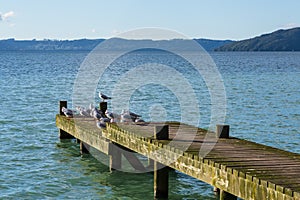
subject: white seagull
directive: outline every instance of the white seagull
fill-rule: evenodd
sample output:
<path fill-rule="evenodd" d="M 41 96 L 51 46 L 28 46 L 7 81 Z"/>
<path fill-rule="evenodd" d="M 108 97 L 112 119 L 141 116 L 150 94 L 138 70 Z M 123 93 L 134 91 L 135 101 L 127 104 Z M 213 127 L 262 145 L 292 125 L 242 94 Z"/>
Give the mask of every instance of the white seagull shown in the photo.
<path fill-rule="evenodd" d="M 107 109 L 105 113 L 106 116 L 108 116 L 106 117 L 110 119 L 110 122 L 119 122 L 121 117 L 121 116 L 115 113 L 109 112 Z"/>
<path fill-rule="evenodd" d="M 96 126 L 101 129 L 105 129 L 106 127 L 106 123 L 111 121 L 109 120 L 111 119 L 105 118 L 100 118 L 100 119 L 96 121 Z"/>
<path fill-rule="evenodd" d="M 75 113 L 76 112 L 70 109 L 68 109 L 64 107 L 62 107 L 62 111 L 65 115 L 65 116 L 69 117 L 73 117 L 73 116 Z"/>
<path fill-rule="evenodd" d="M 106 123 L 102 121 L 97 121 L 96 124 L 97 127 L 101 129 L 105 129 L 106 127 Z"/>
<path fill-rule="evenodd" d="M 76 108 L 80 115 L 88 117 L 91 115 L 89 113 L 91 112 L 89 111 L 83 107 L 79 106 L 76 106 Z"/>
<path fill-rule="evenodd" d="M 136 119 L 141 117 L 142 116 L 135 113 L 128 111 L 122 110 L 121 117 L 121 121 L 123 118 L 123 121 L 127 122 L 130 118 L 131 120 L 131 121 L 135 122 Z"/>
<path fill-rule="evenodd" d="M 109 97 L 104 94 L 100 92 L 99 91 L 99 96 L 102 100 L 103 101 L 110 99 L 112 98 L 110 97 Z"/>

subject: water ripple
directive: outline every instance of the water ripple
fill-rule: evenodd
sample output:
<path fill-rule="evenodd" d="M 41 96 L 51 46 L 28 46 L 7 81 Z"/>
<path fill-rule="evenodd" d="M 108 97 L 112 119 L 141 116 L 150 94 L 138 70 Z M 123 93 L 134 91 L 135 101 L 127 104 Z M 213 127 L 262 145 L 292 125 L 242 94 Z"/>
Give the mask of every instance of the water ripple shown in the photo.
<path fill-rule="evenodd" d="M 58 111 L 58 100 L 67 99 L 71 104 L 73 83 L 80 64 L 87 52 L 1 52 L 0 61 L 1 108 L 0 113 L 0 159 L 1 163 L 0 188 L 1 199 L 145 199 L 153 199 L 153 176 L 148 174 L 128 174 L 120 172 L 109 173 L 108 167 L 91 156 L 81 157 L 78 144 L 71 140 L 59 141 L 57 137 L 58 131 L 55 125 L 55 115 Z M 299 53 L 218 53 L 212 54 L 223 77 L 226 88 L 228 106 L 226 122 L 231 125 L 231 135 L 295 152 L 300 154 L 300 123 L 300 96 L 299 92 L 300 84 L 300 58 Z M 211 187 L 185 175 L 173 171 L 170 176 L 170 199 L 218 199 L 212 192 Z M 160 103 L 166 107 L 168 119 L 178 120 L 178 103 L 172 94 L 168 92 L 168 98 L 160 101 L 154 91 L 161 93 L 165 92 L 164 88 L 157 88 L 153 91 L 150 86 L 148 90 L 142 87 L 133 94 L 132 103 L 136 111 L 148 117 L 150 112 L 146 109 L 148 101 Z M 209 94 L 203 81 L 192 78 L 192 83 L 200 103 L 201 126 L 207 126 L 210 119 L 210 107 Z M 164 63 L 164 59 L 184 73 L 186 70 L 184 62 L 168 59 L 167 55 L 150 57 L 141 54 L 131 58 L 137 63 L 142 58 Z M 110 76 L 120 76 L 132 62 L 122 60 L 112 66 L 122 70 L 111 71 Z M 113 84 L 113 80 L 102 80 L 107 84 Z M 193 76 L 193 72 L 186 72 L 186 76 Z"/>

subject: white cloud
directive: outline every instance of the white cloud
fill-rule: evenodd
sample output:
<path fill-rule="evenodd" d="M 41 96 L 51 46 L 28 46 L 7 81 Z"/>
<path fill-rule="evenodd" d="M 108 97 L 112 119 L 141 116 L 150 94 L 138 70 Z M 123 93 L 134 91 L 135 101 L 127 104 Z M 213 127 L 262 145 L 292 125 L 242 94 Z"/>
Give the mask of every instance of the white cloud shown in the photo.
<path fill-rule="evenodd" d="M 4 16 L 2 16 L 4 20 L 7 18 L 14 16 L 14 12 L 12 11 L 10 11 L 4 14 L 2 15 Z"/>
<path fill-rule="evenodd" d="M 0 21 L 3 21 L 9 18 L 14 16 L 14 12 L 13 11 L 9 11 L 9 12 L 2 14 L 0 12 Z"/>

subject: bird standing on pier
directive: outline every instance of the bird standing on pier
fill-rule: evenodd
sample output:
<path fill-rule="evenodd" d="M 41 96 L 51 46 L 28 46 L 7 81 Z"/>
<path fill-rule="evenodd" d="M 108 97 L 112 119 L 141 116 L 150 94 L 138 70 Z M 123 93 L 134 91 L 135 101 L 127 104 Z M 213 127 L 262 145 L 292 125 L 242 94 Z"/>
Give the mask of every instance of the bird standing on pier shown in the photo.
<path fill-rule="evenodd" d="M 101 120 L 99 119 L 105 117 L 105 115 L 99 110 L 95 107 L 94 107 L 91 112 L 92 113 L 92 117 L 93 117 L 97 120 Z"/>
<path fill-rule="evenodd" d="M 109 97 L 104 94 L 100 92 L 99 91 L 99 96 L 102 100 L 104 102 L 106 100 L 111 99 L 111 97 Z"/>
<path fill-rule="evenodd" d="M 121 117 L 121 116 L 115 113 L 109 112 L 107 109 L 105 113 L 106 116 L 108 116 L 106 117 L 110 119 L 110 122 L 119 122 Z"/>
<path fill-rule="evenodd" d="M 100 118 L 100 122 L 101 121 L 105 123 L 110 122 L 110 119 L 108 118 Z"/>
<path fill-rule="evenodd" d="M 110 119 L 108 118 L 101 118 L 96 121 L 96 126 L 101 129 L 105 129 L 106 127 L 106 123 L 110 122 Z"/>
<path fill-rule="evenodd" d="M 94 104 L 90 103 L 89 108 L 86 109 L 86 112 L 90 115 L 88 116 L 92 116 L 91 111 L 92 113 L 93 105 Z"/>
<path fill-rule="evenodd" d="M 137 118 L 140 118 L 141 116 L 132 112 L 128 111 L 122 110 L 121 117 L 121 122 L 127 122 L 132 121 L 130 122 L 135 122 Z"/>
<path fill-rule="evenodd" d="M 89 111 L 83 107 L 79 106 L 76 106 L 76 110 L 78 111 L 81 116 L 89 117 L 90 115 L 90 111 Z"/>
<path fill-rule="evenodd" d="M 62 107 L 62 111 L 65 115 L 67 117 L 73 117 L 73 116 L 75 113 L 76 112 L 70 109 L 68 109 L 64 107 Z"/>
<path fill-rule="evenodd" d="M 100 121 L 100 120 L 96 122 L 96 126 L 101 129 L 105 129 L 106 127 L 106 123 L 102 121 Z"/>

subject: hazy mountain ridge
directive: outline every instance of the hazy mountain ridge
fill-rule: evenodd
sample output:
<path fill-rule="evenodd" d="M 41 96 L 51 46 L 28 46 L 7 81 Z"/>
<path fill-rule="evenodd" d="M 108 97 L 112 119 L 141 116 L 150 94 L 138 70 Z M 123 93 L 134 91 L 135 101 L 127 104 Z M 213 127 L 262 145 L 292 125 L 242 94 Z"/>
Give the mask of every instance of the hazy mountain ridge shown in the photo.
<path fill-rule="evenodd" d="M 213 51 L 218 48 L 227 44 L 229 44 L 235 41 L 231 40 L 220 40 L 204 39 L 193 39 L 196 41 L 207 51 Z"/>
<path fill-rule="evenodd" d="M 291 28 L 293 29 L 282 30 L 278 30 L 274 32 L 266 34 L 256 37 L 240 41 L 224 40 L 198 39 L 193 40 L 197 42 L 207 51 L 300 51 L 300 28 Z M 21 51 L 32 50 L 30 51 L 38 50 L 42 51 L 53 50 L 76 50 L 89 51 L 95 48 L 95 47 L 106 39 L 90 39 L 68 40 L 22 40 L 8 39 L 6 40 L 0 40 L 0 51 L 6 51 L 15 50 Z M 145 40 L 141 41 L 146 43 L 152 40 Z M 176 42 L 176 38 L 174 41 Z"/>
<path fill-rule="evenodd" d="M 97 39 L 91 40 L 91 39 L 69 40 L 21 40 L 10 39 L 6 40 L 0 40 L 0 50 L 5 51 L 11 51 L 9 50 L 15 51 L 17 50 L 22 51 L 31 50 L 29 51 L 40 50 L 83 50 L 81 51 L 87 50 L 91 50 L 101 42 L 105 40 L 103 39 Z"/>
<path fill-rule="evenodd" d="M 69 40 L 47 40 L 49 39 L 41 40 L 22 40 L 9 39 L 5 40 L 0 40 L 0 51 L 33 51 L 37 50 L 41 51 L 58 50 L 76 50 L 89 51 L 95 48 L 95 47 L 106 39 L 91 39 Z M 220 40 L 198 39 L 193 39 L 197 42 L 207 51 L 212 51 L 216 48 L 229 43 L 234 42 L 229 40 Z M 144 42 L 148 42 L 151 40 L 144 40 Z"/>
<path fill-rule="evenodd" d="M 196 39 L 193 40 L 197 42 L 207 51 L 300 51 L 300 28 L 291 28 L 293 29 L 282 30 L 278 30 L 274 32 L 266 34 L 256 37 L 240 41 L 226 40 Z M 96 47 L 100 43 L 106 39 L 90 39 L 68 40 L 21 40 L 9 39 L 7 40 L 0 40 L 0 51 L 14 51 L 18 50 L 22 51 L 29 50 L 33 51 L 36 50 L 44 51 L 51 50 L 75 50 L 90 51 Z M 145 40 L 141 40 L 138 42 L 145 42 L 145 44 L 150 42 L 157 43 L 157 41 Z M 161 41 L 164 42 L 170 42 L 174 41 L 175 46 L 179 40 L 174 39 L 169 41 Z"/>
<path fill-rule="evenodd" d="M 300 28 L 291 28 L 293 29 L 282 30 L 278 30 L 274 32 L 266 34 L 264 34 L 260 36 L 249 39 L 234 42 L 227 44 L 224 45 L 215 49 L 217 51 L 300 51 Z"/>

